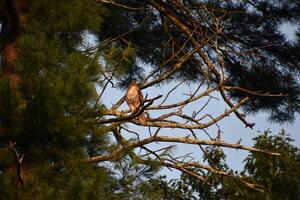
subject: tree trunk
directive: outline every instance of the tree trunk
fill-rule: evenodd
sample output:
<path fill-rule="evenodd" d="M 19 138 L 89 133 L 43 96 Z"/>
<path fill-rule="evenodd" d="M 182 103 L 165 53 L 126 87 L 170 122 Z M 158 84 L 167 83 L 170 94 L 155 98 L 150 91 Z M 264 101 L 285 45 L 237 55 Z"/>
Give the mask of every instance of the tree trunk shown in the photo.
<path fill-rule="evenodd" d="M 1 55 L 0 76 L 8 82 L 12 90 L 16 91 L 16 94 L 19 95 L 18 91 L 18 87 L 20 82 L 20 77 L 17 73 L 14 67 L 14 64 L 18 56 L 18 52 L 17 41 L 21 35 L 24 26 L 26 13 L 25 4 L 25 0 L 5 0 L 0 6 L 0 16 L 2 25 L 1 36 L 0 34 L 1 47 L 0 51 Z M 16 171 L 17 181 L 21 186 L 25 184 L 25 173 L 24 162 L 21 161 L 24 160 L 17 157 L 20 156 L 12 144 L 10 148 L 14 153 L 15 159 L 15 163 L 9 167 L 8 171 L 12 170 Z"/>
<path fill-rule="evenodd" d="M 25 0 L 5 0 L 4 7 L 1 11 L 5 13 L 1 13 L 3 17 L 2 30 L 1 36 L 2 44 L 2 48 L 1 53 L 2 55 L 1 72 L 8 80 L 12 86 L 17 87 L 19 80 L 19 78 L 14 69 L 13 65 L 18 55 L 17 41 L 21 34 L 25 21 Z"/>

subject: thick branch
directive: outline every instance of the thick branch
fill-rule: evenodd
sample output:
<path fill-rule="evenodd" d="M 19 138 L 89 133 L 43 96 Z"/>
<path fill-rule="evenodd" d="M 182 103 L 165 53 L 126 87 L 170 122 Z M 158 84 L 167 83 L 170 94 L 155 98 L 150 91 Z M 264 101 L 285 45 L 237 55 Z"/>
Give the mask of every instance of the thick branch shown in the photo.
<path fill-rule="evenodd" d="M 99 162 L 104 161 L 115 160 L 121 158 L 124 153 L 129 150 L 138 147 L 154 142 L 168 142 L 181 143 L 197 145 L 210 145 L 229 148 L 245 150 L 255 152 L 263 153 L 267 155 L 274 156 L 280 156 L 280 154 L 279 153 L 275 153 L 265 150 L 260 149 L 253 147 L 248 147 L 237 143 L 235 144 L 227 143 L 222 141 L 216 140 L 204 140 L 188 138 L 175 137 L 161 136 L 154 136 L 138 141 L 129 143 L 124 146 L 117 149 L 108 154 L 104 155 L 96 156 L 85 159 L 82 161 L 89 163 Z"/>

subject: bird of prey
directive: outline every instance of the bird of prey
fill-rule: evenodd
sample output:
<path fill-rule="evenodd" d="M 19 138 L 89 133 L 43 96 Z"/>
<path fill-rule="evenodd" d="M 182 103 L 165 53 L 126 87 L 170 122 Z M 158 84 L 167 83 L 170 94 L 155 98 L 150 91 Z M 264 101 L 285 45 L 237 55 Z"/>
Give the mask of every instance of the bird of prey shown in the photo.
<path fill-rule="evenodd" d="M 133 80 L 129 86 L 126 92 L 125 97 L 126 102 L 130 108 L 131 109 L 131 113 L 134 114 L 138 112 L 143 105 L 144 102 L 143 95 L 137 84 L 136 80 Z M 145 124 L 147 119 L 146 118 L 144 113 L 142 113 L 138 118 L 140 123 L 144 125 Z"/>

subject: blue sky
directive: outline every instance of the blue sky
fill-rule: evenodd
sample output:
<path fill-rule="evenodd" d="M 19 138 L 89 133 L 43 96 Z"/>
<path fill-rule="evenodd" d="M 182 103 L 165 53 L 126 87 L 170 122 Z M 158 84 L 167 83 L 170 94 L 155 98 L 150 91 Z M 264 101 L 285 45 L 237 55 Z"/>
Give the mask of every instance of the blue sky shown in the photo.
<path fill-rule="evenodd" d="M 300 137 L 299 133 L 300 127 L 300 119 L 299 114 L 293 124 L 273 124 L 268 121 L 266 113 L 259 113 L 255 115 L 247 115 L 248 120 L 255 123 L 254 129 L 245 128 L 244 124 L 233 114 L 218 123 L 223 133 L 221 139 L 227 142 L 235 143 L 242 138 L 242 144 L 245 145 L 252 146 L 253 142 L 252 138 L 256 136 L 261 132 L 268 129 L 274 134 L 279 133 L 283 128 L 295 140 L 294 145 L 300 146 Z M 232 149 L 224 149 L 224 151 L 227 155 L 227 159 L 228 163 L 233 169 L 237 170 L 241 169 L 243 165 L 242 161 L 243 161 L 249 152 L 245 151 Z M 228 106 L 221 99 L 212 99 L 207 107 L 203 110 L 202 115 L 206 114 L 210 114 L 215 117 L 223 113 Z M 104 94 L 102 101 L 105 105 L 110 106 L 123 96 L 125 92 L 119 89 L 113 88 L 108 88 Z M 180 144 L 174 152 L 176 156 L 192 153 L 192 156 L 196 158 L 201 158 L 201 153 L 198 146 L 192 145 Z M 169 83 L 171 84 L 164 85 L 158 88 L 150 88 L 143 91 L 144 95 L 148 94 L 148 98 L 152 98 L 160 94 L 166 95 L 167 92 L 174 87 L 175 83 Z M 187 97 L 183 94 L 190 90 L 187 85 L 183 85 L 178 88 L 178 90 L 172 94 L 166 103 L 174 103 Z M 161 135 L 178 136 L 183 137 L 189 134 L 189 133 L 183 130 L 169 129 L 160 132 Z M 128 127 L 138 132 L 141 138 L 149 137 L 148 129 L 146 128 L 136 126 L 128 123 Z M 204 97 L 201 101 L 192 104 L 185 108 L 184 112 L 189 113 L 204 105 L 208 97 Z M 181 172 L 164 169 L 161 173 L 166 175 L 170 178 L 179 177 L 180 173 Z M 212 137 L 216 137 L 217 133 L 217 126 L 212 126 L 206 130 Z M 203 139 L 208 139 L 204 132 L 200 130 L 196 131 L 198 138 Z M 151 148 L 155 148 L 159 149 L 167 145 L 163 143 L 158 143 L 148 146 Z M 150 112 L 150 116 L 154 117 L 163 113 L 160 111 L 158 112 Z M 120 110 L 129 109 L 125 102 L 121 107 Z M 134 135 L 127 134 L 126 137 L 133 137 Z M 217 98 L 218 98 L 218 94 L 212 94 Z M 197 88 L 194 85 L 192 89 Z"/>

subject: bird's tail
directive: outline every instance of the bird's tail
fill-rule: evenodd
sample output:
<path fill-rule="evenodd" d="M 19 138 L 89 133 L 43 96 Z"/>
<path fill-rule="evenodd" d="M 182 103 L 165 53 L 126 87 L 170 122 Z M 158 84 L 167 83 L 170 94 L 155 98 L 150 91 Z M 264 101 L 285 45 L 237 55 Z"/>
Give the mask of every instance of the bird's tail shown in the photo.
<path fill-rule="evenodd" d="M 147 114 L 145 112 L 141 114 L 138 118 L 140 124 L 145 125 L 146 125 L 148 118 Z"/>

